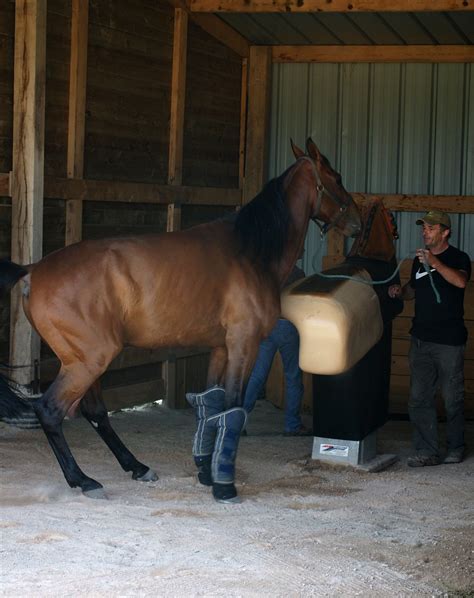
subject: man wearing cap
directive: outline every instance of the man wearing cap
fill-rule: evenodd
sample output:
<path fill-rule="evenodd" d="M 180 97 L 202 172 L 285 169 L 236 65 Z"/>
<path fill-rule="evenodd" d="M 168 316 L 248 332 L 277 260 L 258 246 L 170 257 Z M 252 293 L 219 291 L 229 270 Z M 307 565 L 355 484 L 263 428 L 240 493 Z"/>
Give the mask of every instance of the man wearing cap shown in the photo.
<path fill-rule="evenodd" d="M 388 291 L 389 295 L 407 300 L 415 299 L 415 313 L 410 331 L 411 341 L 409 356 L 411 379 L 410 388 L 409 415 L 414 428 L 414 442 L 415 454 L 408 459 L 408 465 L 412 467 L 433 466 L 441 463 L 438 440 L 436 403 L 435 398 L 437 386 L 441 387 L 447 418 L 447 452 L 443 463 L 460 463 L 464 458 L 464 350 L 467 337 L 467 332 L 464 322 L 464 290 L 471 274 L 471 261 L 467 254 L 450 245 L 451 224 L 449 214 L 436 210 L 431 210 L 415 223 L 421 227 L 425 248 L 416 250 L 409 282 L 402 287 L 393 284 Z"/>

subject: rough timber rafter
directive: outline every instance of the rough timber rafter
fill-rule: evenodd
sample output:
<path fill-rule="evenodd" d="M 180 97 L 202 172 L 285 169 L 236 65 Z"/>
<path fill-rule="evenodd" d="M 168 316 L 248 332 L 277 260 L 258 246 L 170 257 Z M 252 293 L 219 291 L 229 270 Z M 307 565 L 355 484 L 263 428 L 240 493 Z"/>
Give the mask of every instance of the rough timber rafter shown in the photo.
<path fill-rule="evenodd" d="M 176 8 L 182 9 L 189 13 L 189 18 L 196 24 L 216 39 L 242 57 L 246 59 L 249 55 L 250 42 L 235 30 L 218 17 L 208 14 L 191 14 L 189 10 L 189 3 L 184 0 L 168 0 L 169 3 Z M 202 11 L 205 12 L 213 12 L 211 11 Z"/>
<path fill-rule="evenodd" d="M 474 46 L 464 45 L 430 45 L 410 46 L 398 45 L 376 46 L 347 46 L 272 46 L 272 60 L 276 63 L 309 63 L 313 62 L 324 63 L 341 63 L 345 62 L 358 63 L 368 62 L 373 63 L 465 63 L 474 62 Z"/>
<path fill-rule="evenodd" d="M 208 12 L 212 13 L 219 12 L 249 13 L 306 12 L 424 12 L 465 11 L 474 10 L 474 0 L 358 0 L 189 0 L 189 7 L 191 12 Z"/>

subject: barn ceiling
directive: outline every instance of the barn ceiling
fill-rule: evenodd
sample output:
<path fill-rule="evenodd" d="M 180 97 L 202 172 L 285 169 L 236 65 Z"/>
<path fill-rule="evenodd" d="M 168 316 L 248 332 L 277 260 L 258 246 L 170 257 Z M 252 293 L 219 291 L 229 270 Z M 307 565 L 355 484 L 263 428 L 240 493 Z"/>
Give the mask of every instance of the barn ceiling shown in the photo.
<path fill-rule="evenodd" d="M 455 11 L 453 12 L 364 12 L 344 13 L 340 12 L 296 13 L 215 13 L 218 17 L 233 28 L 254 45 L 447 45 L 474 45 L 474 11 Z"/>

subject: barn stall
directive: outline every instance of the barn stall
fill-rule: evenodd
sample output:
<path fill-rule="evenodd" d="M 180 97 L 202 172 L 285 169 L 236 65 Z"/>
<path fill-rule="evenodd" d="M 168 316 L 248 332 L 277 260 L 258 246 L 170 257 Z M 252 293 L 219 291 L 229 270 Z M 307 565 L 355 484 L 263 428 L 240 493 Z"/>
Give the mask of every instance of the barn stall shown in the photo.
<path fill-rule="evenodd" d="M 472 255 L 473 182 L 472 73 L 473 14 L 468 2 L 380 2 L 285 3 L 196 1 L 189 4 L 142 1 L 126 2 L 26 1 L 4 2 L 0 8 L 1 104 L 0 202 L 1 254 L 24 264 L 80 239 L 181 229 L 228 213 L 253 197 L 268 177 L 281 173 L 290 163 L 289 137 L 302 144 L 310 133 L 342 175 L 347 188 L 361 204 L 376 193 L 397 216 L 402 234 L 397 256 L 403 260 L 416 246 L 415 218 L 431 206 L 443 208 L 455 216 L 455 243 Z M 132 524 L 91 533 L 95 547 L 103 547 L 100 564 L 89 564 L 99 578 L 113 571 L 112 594 L 156 594 L 139 575 L 140 565 L 163 592 L 175 596 L 184 593 L 292 593 L 291 574 L 271 577 L 287 557 L 299 592 L 322 596 L 338 593 L 431 593 L 469 588 L 467 475 L 467 469 L 410 474 L 400 465 L 376 480 L 358 473 L 318 471 L 306 457 L 311 447 L 304 438 L 282 444 L 280 412 L 262 404 L 240 453 L 244 497 L 250 505 L 230 514 L 202 504 L 202 489 L 195 485 L 189 454 L 193 423 L 189 410 L 118 413 L 116 424 L 124 435 L 134 437 L 152 463 L 160 453 L 162 482 L 130 490 L 130 480 L 117 482 L 107 455 L 94 445 L 82 446 L 79 440 L 85 433 L 79 421 L 68 424 L 82 463 L 100 468 L 111 490 L 112 508 L 91 506 L 65 491 L 42 435 L 1 428 L 5 445 L 3 505 L 10 507 L 2 529 L 13 544 L 24 545 L 34 569 L 25 577 L 19 551 L 7 569 L 22 572 L 23 582 L 7 575 L 7 591 L 32 588 L 33 574 L 41 572 L 41 551 L 61 561 L 64 549 L 82 583 L 66 580 L 71 593 L 107 591 L 85 580 L 83 569 L 88 557 L 78 547 L 77 530 L 85 512 L 99 526 L 102 517 L 128 521 L 141 507 L 140 530 L 156 518 L 162 528 L 152 539 L 168 546 L 169 561 L 161 569 Z M 162 399 L 168 407 L 185 407 L 184 391 L 203 388 L 208 353 L 198 346 L 185 351 L 123 351 L 104 377 L 105 398 L 110 409 Z M 47 385 L 58 370 L 54 357 L 36 339 L 18 307 L 19 296 L 12 294 L 11 304 L 1 302 L 1 358 L 21 367 L 15 374 L 21 383 Z M 407 355 L 410 306 L 394 324 L 391 413 L 406 414 L 408 380 Z M 307 274 L 338 262 L 347 248 L 335 232 L 321 243 L 316 230 L 309 230 L 304 265 Z M 194 526 L 215 537 L 221 537 L 232 518 L 232 536 L 204 553 L 199 543 L 193 547 L 194 560 L 183 566 Z M 390 422 L 382 441 L 401 456 L 409 450 L 408 427 Z M 283 402 L 281 368 L 276 361 L 266 394 L 278 406 Z M 466 357 L 467 413 L 472 418 L 473 408 L 472 339 Z M 52 566 L 42 580 L 42 595 L 60 593 L 57 573 Z M 455 495 L 443 493 L 434 512 L 424 493 L 444 483 Z M 346 535 L 357 518 L 356 541 L 345 548 L 331 535 Z M 76 525 L 51 524 L 66 502 Z M 231 540 L 247 538 L 249 560 L 236 557 Z M 136 559 L 131 582 L 118 573 L 122 564 Z M 424 510 L 446 524 L 415 525 L 416 516 L 427 517 Z M 468 327 L 472 329 L 472 282 L 465 300 Z M 221 587 L 212 585 L 211 578 L 223 575 L 228 560 L 231 572 Z M 420 549 L 417 569 L 407 556 L 413 547 Z M 311 378 L 306 378 L 306 407 L 311 409 Z M 323 557 L 320 544 L 330 546 L 335 558 Z M 350 553 L 360 543 L 362 565 Z M 197 575 L 195 566 L 209 569 L 209 576 Z M 320 572 L 311 572 L 313 558 L 321 563 Z M 186 539 L 173 548 L 174 532 Z M 401 272 L 406 280 L 410 266 L 407 260 Z M 363 507 L 371 495 L 369 519 Z M 413 509 L 409 497 L 425 506 Z M 32 513 L 25 531 L 25 510 Z M 452 545 L 460 547 L 450 562 Z"/>

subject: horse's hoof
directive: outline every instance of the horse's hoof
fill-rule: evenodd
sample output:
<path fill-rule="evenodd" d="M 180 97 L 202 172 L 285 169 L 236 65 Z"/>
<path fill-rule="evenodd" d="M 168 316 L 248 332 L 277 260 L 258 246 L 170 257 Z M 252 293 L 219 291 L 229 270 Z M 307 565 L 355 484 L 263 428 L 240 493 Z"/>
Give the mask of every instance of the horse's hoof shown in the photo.
<path fill-rule="evenodd" d="M 198 479 L 201 484 L 207 486 L 211 486 L 213 485 L 211 473 L 209 472 L 201 471 L 199 472 L 198 473 Z"/>
<path fill-rule="evenodd" d="M 216 501 L 220 503 L 231 504 L 237 504 L 241 502 L 241 499 L 237 495 L 237 491 L 234 484 L 213 484 L 213 496 Z"/>
<path fill-rule="evenodd" d="M 149 468 L 146 472 L 146 473 L 140 476 L 133 476 L 133 479 L 143 482 L 151 482 L 156 481 L 159 479 L 157 474 L 152 470 Z"/>
<path fill-rule="evenodd" d="M 108 496 L 107 495 L 102 487 L 98 487 L 100 488 L 96 488 L 88 490 L 84 490 L 83 493 L 86 497 L 93 499 L 107 500 Z"/>

